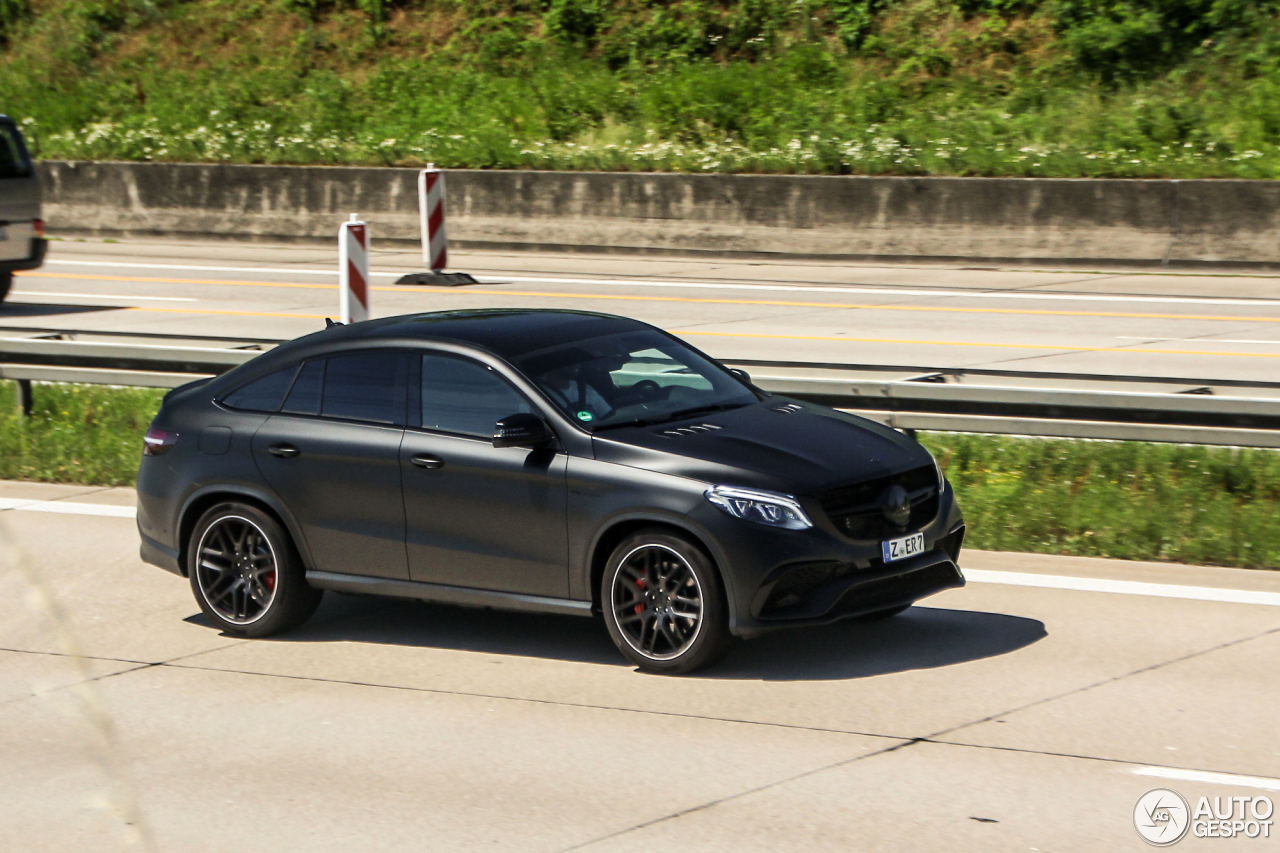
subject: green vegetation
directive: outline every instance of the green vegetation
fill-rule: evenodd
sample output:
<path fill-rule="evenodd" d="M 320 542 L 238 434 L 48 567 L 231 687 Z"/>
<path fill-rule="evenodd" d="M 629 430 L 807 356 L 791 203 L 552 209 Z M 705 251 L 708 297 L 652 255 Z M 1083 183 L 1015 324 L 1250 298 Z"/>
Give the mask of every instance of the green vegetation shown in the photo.
<path fill-rule="evenodd" d="M 937 456 L 962 503 L 969 529 L 968 546 L 974 548 L 1266 568 L 1280 568 L 1280 455 L 1278 451 L 1118 442 L 1022 439 L 996 436 L 935 433 L 921 436 L 925 445 Z M 32 418 L 16 415 L 14 383 L 0 381 L 0 478 L 110 485 L 132 485 L 136 477 L 144 431 L 159 407 L 162 390 L 36 384 Z"/>
<path fill-rule="evenodd" d="M 239 162 L 417 165 L 430 161 L 449 167 L 905 174 L 1226 177 L 1273 178 L 1280 172 L 1280 5 L 1272 0 L 0 0 L 0 109 L 25 120 L 41 156 Z"/>
<path fill-rule="evenodd" d="M 970 534 L 967 546 L 987 549 L 1280 569 L 1280 452 L 1271 450 L 1204 447 L 1132 442 L 1021 439 L 982 435 L 932 434 L 921 439 L 940 461 L 961 502 Z"/>
<path fill-rule="evenodd" d="M 23 417 L 16 409 L 16 385 L 12 382 L 0 382 L 0 478 L 99 485 L 134 485 L 142 447 L 142 437 L 159 406 L 164 390 L 60 384 L 35 384 L 32 417 Z"/>

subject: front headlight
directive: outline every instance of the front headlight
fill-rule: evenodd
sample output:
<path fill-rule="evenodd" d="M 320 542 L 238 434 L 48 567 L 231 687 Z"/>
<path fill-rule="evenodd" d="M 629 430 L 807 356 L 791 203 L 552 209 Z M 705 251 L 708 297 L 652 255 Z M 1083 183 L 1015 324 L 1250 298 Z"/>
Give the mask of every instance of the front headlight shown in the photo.
<path fill-rule="evenodd" d="M 704 494 L 707 499 L 721 509 L 735 517 L 774 527 L 796 530 L 811 528 L 813 525 L 794 496 L 771 492 L 718 485 L 707 489 Z"/>

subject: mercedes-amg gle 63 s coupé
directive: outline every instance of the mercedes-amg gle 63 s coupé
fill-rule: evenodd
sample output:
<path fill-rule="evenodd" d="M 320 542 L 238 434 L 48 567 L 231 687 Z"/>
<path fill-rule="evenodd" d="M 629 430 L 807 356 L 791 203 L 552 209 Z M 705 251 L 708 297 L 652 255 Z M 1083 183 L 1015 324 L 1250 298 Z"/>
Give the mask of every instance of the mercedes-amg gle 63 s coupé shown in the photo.
<path fill-rule="evenodd" d="M 169 392 L 147 435 L 137 488 L 143 559 L 188 578 L 201 609 L 217 627 L 230 634 L 257 638 L 294 628 L 313 614 L 325 589 L 476 606 L 600 616 L 621 653 L 644 670 L 668 673 L 690 672 L 720 659 L 734 640 L 777 628 L 892 616 L 924 596 L 965 583 L 956 564 L 965 528 L 952 491 L 929 453 L 913 439 L 864 418 L 769 393 L 664 331 L 631 319 L 585 312 L 504 309 L 429 313 L 338 325 L 280 346 L 228 373 Z"/>

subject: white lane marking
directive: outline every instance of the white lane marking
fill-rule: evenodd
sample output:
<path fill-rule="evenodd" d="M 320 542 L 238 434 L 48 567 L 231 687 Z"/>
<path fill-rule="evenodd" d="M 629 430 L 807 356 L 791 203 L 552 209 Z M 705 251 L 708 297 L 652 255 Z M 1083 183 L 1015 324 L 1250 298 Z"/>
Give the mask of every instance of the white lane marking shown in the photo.
<path fill-rule="evenodd" d="M 1011 572 L 966 569 L 962 572 L 968 580 L 973 582 L 1130 595 L 1136 595 L 1220 602 L 1280 606 L 1280 593 L 1117 580 Z"/>
<path fill-rule="evenodd" d="M 661 281 L 625 279 L 514 276 L 495 275 L 479 277 L 480 283 L 491 284 L 511 283 L 573 284 L 618 287 L 652 287 L 783 292 L 836 293 L 916 297 L 1002 299 L 1123 303 L 1229 305 L 1260 307 L 1280 307 L 1280 300 L 1253 299 L 1222 297 L 1156 297 L 1023 291 L 1014 292 L 1000 291 L 937 290 L 905 287 L 825 286 L 732 283 L 695 281 Z M 46 265 L 58 264 L 97 267 L 281 274 L 300 274 L 337 276 L 336 263 L 334 269 L 274 268 L 83 261 L 60 259 L 46 259 Z M 371 270 L 370 276 L 397 279 L 409 270 L 387 272 Z"/>
<path fill-rule="evenodd" d="M 43 297 L 47 296 L 76 298 L 105 299 L 142 300 L 155 301 L 190 302 L 198 301 L 198 298 L 148 296 L 108 294 L 94 294 L 59 292 L 14 290 L 10 294 L 15 295 Z"/>
<path fill-rule="evenodd" d="M 1116 336 L 1117 339 L 1138 340 L 1150 343 L 1198 343 L 1215 344 L 1222 343 L 1280 345 L 1280 340 L 1228 339 L 1210 339 L 1204 338 L 1180 339 L 1156 338 L 1136 336 Z"/>
<path fill-rule="evenodd" d="M 1134 769 L 1135 775 L 1175 780 L 1218 784 L 1252 788 L 1271 791 L 1280 791 L 1280 779 L 1244 776 L 1204 771 L 1187 770 L 1154 766 L 1145 766 Z"/>
<path fill-rule="evenodd" d="M 0 510 L 22 511 L 111 517 L 136 518 L 136 507 L 103 505 L 63 501 L 41 501 L 0 498 Z"/>

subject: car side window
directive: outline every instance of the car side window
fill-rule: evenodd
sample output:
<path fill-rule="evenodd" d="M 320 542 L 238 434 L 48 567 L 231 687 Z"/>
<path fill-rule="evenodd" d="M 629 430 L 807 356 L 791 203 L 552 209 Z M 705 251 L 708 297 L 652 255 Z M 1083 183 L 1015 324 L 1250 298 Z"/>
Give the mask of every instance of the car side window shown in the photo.
<path fill-rule="evenodd" d="M 491 439 L 496 421 L 513 414 L 534 412 L 529 403 L 497 373 L 487 366 L 468 359 L 438 354 L 423 354 L 421 366 L 422 425 L 424 429 L 445 431 Z"/>
<path fill-rule="evenodd" d="M 283 413 L 295 414 L 318 415 L 320 410 L 326 359 L 314 359 L 305 363 L 298 375 L 281 409 Z"/>
<path fill-rule="evenodd" d="M 229 407 L 242 410 L 261 412 L 275 412 L 279 410 L 283 401 L 298 370 L 297 364 L 275 371 L 248 383 L 235 390 L 223 398 L 223 403 Z"/>
<path fill-rule="evenodd" d="M 321 416 L 388 424 L 403 424 L 404 420 L 407 379 L 407 362 L 405 354 L 395 351 L 376 351 L 328 357 L 324 372 Z"/>

